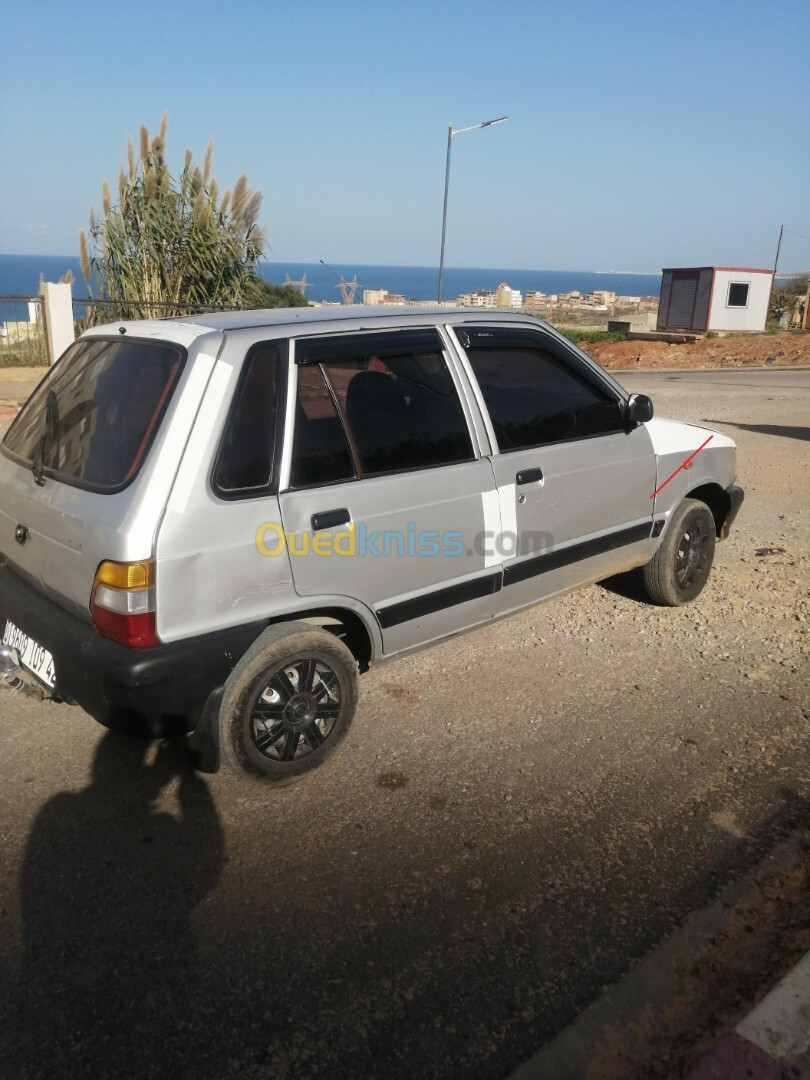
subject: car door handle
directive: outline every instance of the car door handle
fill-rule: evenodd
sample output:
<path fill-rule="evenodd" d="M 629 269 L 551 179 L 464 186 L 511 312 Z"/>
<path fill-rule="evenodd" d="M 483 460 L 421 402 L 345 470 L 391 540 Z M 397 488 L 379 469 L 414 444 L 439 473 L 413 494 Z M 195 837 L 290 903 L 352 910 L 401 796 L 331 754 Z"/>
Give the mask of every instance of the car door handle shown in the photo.
<path fill-rule="evenodd" d="M 349 510 L 345 508 L 338 509 L 317 513 L 312 515 L 311 519 L 312 531 L 317 532 L 336 527 L 340 525 L 351 523 L 351 516 Z"/>
<path fill-rule="evenodd" d="M 516 484 L 521 485 L 543 481 L 543 473 L 541 468 L 531 468 L 533 469 L 522 470 L 516 473 Z"/>

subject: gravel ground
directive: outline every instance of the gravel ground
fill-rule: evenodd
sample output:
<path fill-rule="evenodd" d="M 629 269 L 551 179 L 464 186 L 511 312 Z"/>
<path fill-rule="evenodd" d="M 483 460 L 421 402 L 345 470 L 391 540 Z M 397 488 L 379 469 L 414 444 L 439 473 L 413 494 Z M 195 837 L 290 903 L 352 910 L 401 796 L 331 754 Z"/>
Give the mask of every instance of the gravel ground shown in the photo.
<path fill-rule="evenodd" d="M 611 369 L 639 368 L 648 370 L 665 369 L 680 369 L 745 368 L 760 366 L 779 368 L 810 364 L 810 332 L 782 332 L 752 335 L 748 334 L 702 337 L 690 343 L 673 344 L 660 341 L 631 340 L 614 342 L 584 343 L 585 350 L 602 365 Z"/>
<path fill-rule="evenodd" d="M 239 781 L 227 772 L 203 778 L 191 774 L 172 748 L 143 747 L 106 735 L 77 710 L 29 701 L 0 689 L 0 1059 L 13 1077 L 227 1077 L 506 1077 L 735 876 L 756 864 L 775 842 L 809 824 L 808 565 L 810 554 L 810 373 L 770 371 L 701 375 L 621 374 L 629 390 L 650 393 L 660 415 L 713 424 L 737 439 L 745 503 L 730 539 L 718 547 L 712 581 L 695 604 L 675 611 L 646 605 L 632 577 L 590 588 L 363 676 L 358 716 L 339 752 L 321 769 L 281 791 Z M 676 1075 L 688 1060 L 689 1039 L 672 1019 L 672 1059 L 624 1069 L 625 1076 Z M 772 934 L 768 975 L 790 965 L 802 942 Z M 805 863 L 784 900 L 788 907 L 807 884 Z"/>

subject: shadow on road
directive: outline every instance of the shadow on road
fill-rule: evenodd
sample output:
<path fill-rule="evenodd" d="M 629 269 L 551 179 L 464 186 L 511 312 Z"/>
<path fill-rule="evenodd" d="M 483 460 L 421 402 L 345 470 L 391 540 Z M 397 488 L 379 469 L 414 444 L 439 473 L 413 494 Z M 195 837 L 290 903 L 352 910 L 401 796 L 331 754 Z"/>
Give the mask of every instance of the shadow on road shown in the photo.
<path fill-rule="evenodd" d="M 9 1074 L 16 1077 L 99 1076 L 128 1075 L 134 1060 L 144 1061 L 144 1047 L 152 1046 L 160 1055 L 162 1075 L 182 1076 L 194 1058 L 184 1041 L 183 1020 L 198 983 L 197 942 L 188 917 L 217 881 L 223 864 L 223 833 L 206 784 L 182 760 L 183 743 L 155 745 L 109 732 L 102 737 L 95 756 L 91 784 L 78 794 L 62 792 L 45 804 L 35 820 L 27 844 L 21 879 L 24 956 L 14 1003 L 18 1058 Z M 156 800 L 172 782 L 177 784 L 177 815 L 156 809 Z"/>
<path fill-rule="evenodd" d="M 0 1055 L 0 1074 L 20 1080 L 55 1078 L 203 1080 L 292 1078 L 439 1077 L 478 1080 L 507 1075 L 660 941 L 732 876 L 758 861 L 774 840 L 809 821 L 806 802 L 792 789 L 773 790 L 771 776 L 734 778 L 706 793 L 689 789 L 700 749 L 658 747 L 685 793 L 667 803 L 645 787 L 644 762 L 628 761 L 583 803 L 572 798 L 550 804 L 543 786 L 526 779 L 522 794 L 533 815 L 503 828 L 502 800 L 473 803 L 443 790 L 443 802 L 420 804 L 418 831 L 407 828 L 417 804 L 405 802 L 410 786 L 389 780 L 366 791 L 363 814 L 354 816 L 315 779 L 299 788 L 293 805 L 271 807 L 265 792 L 240 794 L 244 847 L 234 837 L 234 862 L 200 924 L 200 943 L 191 926 L 192 912 L 219 879 L 224 860 L 222 829 L 205 782 L 191 773 L 169 745 L 155 750 L 108 733 L 98 746 L 91 785 L 77 794 L 59 793 L 41 809 L 29 837 L 21 881 L 25 954 L 11 1021 L 21 1047 L 12 1064 Z M 740 829 L 734 821 L 738 796 L 760 800 L 763 783 L 776 810 Z M 162 812 L 169 784 L 177 788 L 178 814 Z M 658 1072 L 623 1073 L 647 1077 L 683 1075 L 660 1064 Z M 319 830 L 318 813 L 338 819 L 335 830 Z"/>
<path fill-rule="evenodd" d="M 804 441 L 810 440 L 810 427 L 783 425 L 735 423 L 725 420 L 718 420 L 704 419 L 703 423 L 721 425 L 755 433 L 796 439 Z"/>
<path fill-rule="evenodd" d="M 641 569 L 637 569 L 612 576 L 597 583 L 599 587 L 614 594 L 649 607 L 653 603 L 648 596 L 644 588 Z"/>

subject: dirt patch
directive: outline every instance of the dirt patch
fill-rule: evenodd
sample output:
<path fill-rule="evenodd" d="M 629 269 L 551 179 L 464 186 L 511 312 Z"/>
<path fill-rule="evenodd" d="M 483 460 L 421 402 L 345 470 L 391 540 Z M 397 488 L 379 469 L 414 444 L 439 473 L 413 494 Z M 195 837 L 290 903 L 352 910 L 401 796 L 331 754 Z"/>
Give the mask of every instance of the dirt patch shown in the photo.
<path fill-rule="evenodd" d="M 658 341 L 630 341 L 585 343 L 581 347 L 602 366 L 608 369 L 628 369 L 703 368 L 767 366 L 788 367 L 799 365 L 810 365 L 810 332 L 704 338 L 692 343 L 674 344 Z"/>

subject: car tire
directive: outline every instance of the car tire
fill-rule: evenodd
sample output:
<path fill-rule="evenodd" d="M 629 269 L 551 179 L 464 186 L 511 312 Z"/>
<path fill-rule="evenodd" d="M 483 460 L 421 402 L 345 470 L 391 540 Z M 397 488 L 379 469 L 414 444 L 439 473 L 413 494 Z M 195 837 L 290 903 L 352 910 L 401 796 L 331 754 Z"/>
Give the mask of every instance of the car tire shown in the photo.
<path fill-rule="evenodd" d="M 320 764 L 334 750 L 349 729 L 357 704 L 357 664 L 347 646 L 330 632 L 301 623 L 286 623 L 268 627 L 240 659 L 227 680 L 219 713 L 220 743 L 224 759 L 239 774 L 279 783 L 291 779 Z"/>
<path fill-rule="evenodd" d="M 713 562 L 716 538 L 716 528 L 714 518 L 709 508 L 699 500 L 686 498 L 674 512 L 661 544 L 653 559 L 642 568 L 645 591 L 654 602 L 668 606 L 679 606 L 696 598 L 702 590 L 708 578 Z"/>

